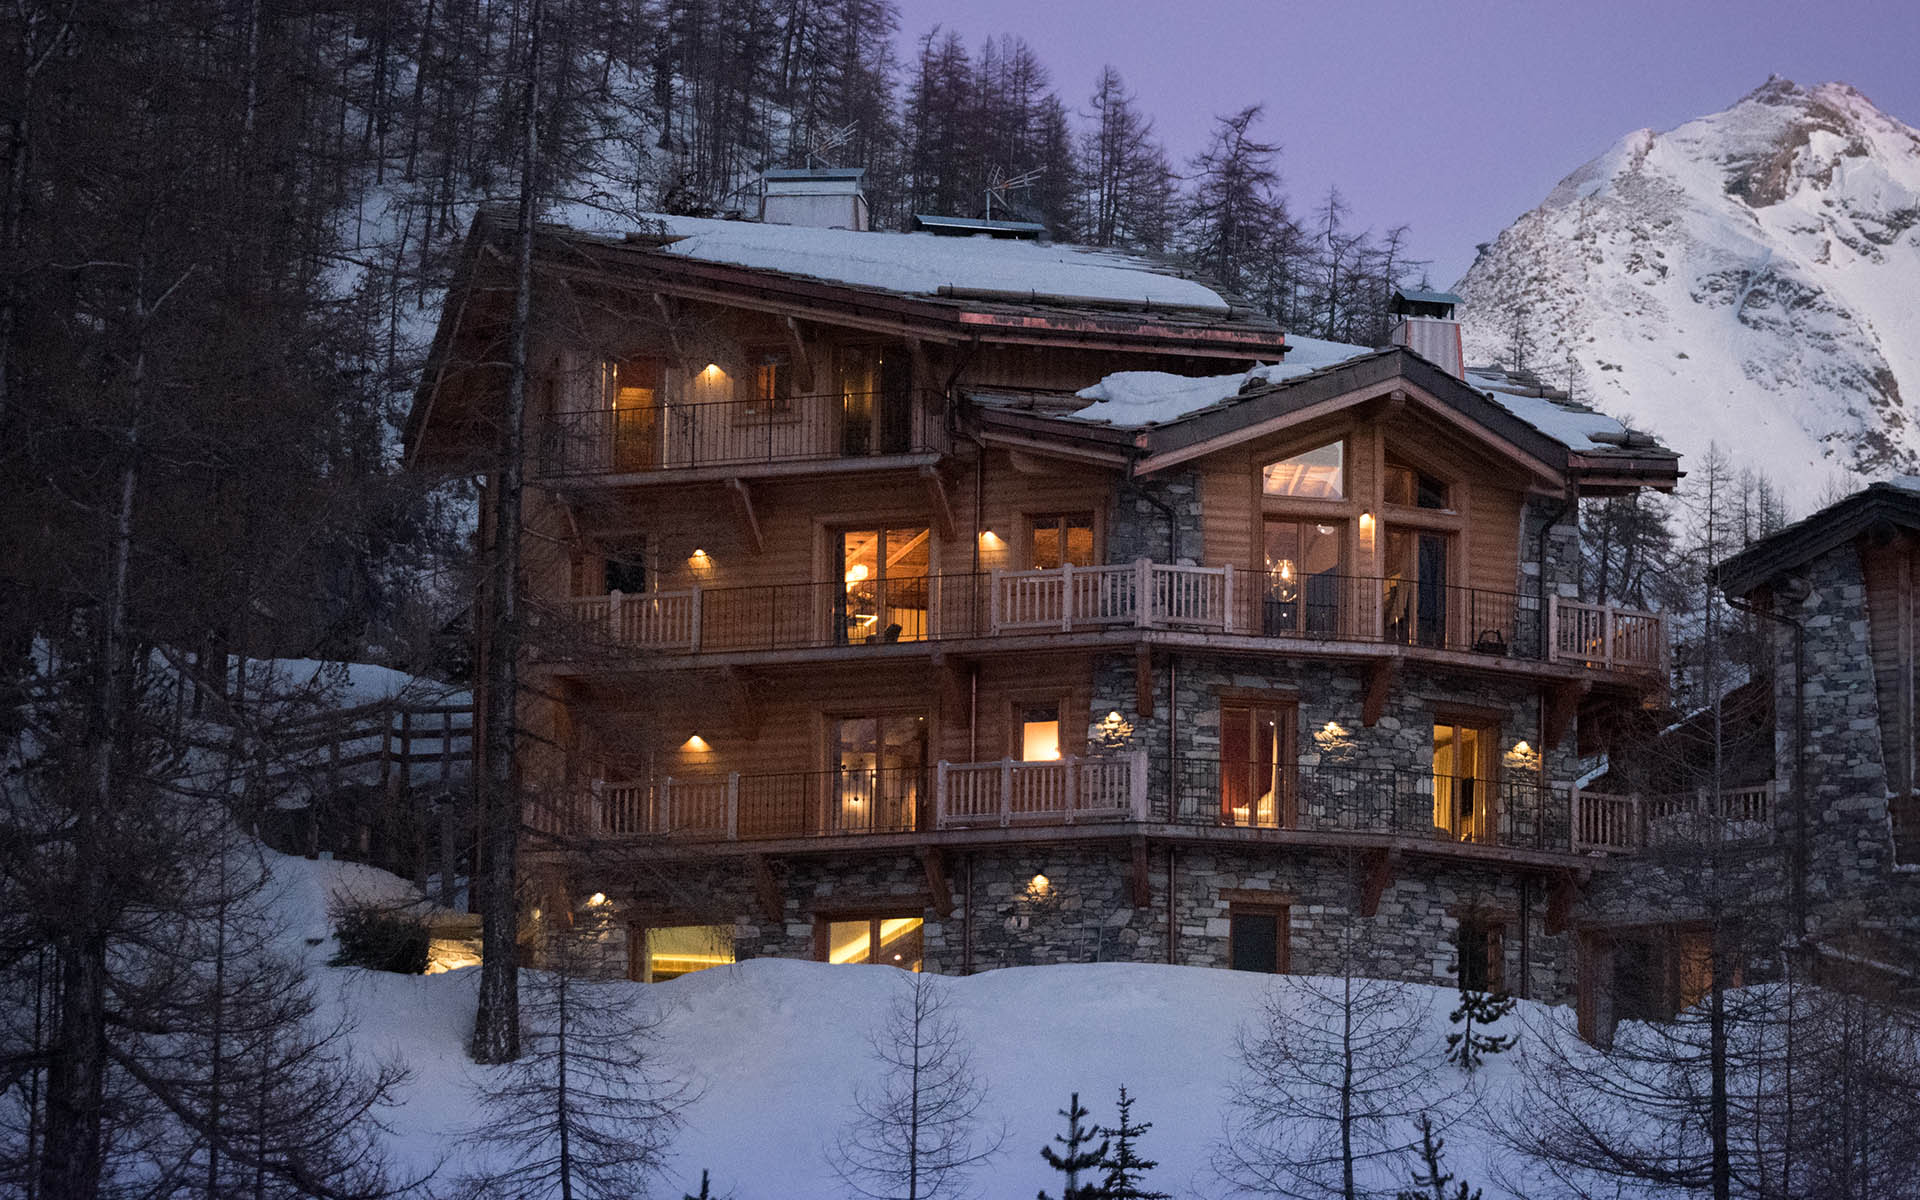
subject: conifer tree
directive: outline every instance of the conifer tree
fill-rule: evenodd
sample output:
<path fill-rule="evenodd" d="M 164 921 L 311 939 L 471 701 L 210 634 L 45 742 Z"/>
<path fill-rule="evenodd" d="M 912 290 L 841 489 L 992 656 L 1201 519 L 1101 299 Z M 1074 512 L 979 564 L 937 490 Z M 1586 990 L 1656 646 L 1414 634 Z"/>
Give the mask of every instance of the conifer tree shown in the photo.
<path fill-rule="evenodd" d="M 1152 1126 L 1151 1122 L 1133 1122 L 1130 1111 L 1134 1101 L 1123 1084 L 1116 1105 L 1119 1115 L 1117 1125 L 1100 1127 L 1098 1133 L 1110 1139 L 1111 1146 L 1106 1157 L 1102 1191 L 1103 1200 L 1172 1200 L 1171 1194 L 1145 1189 L 1144 1176 L 1159 1165 L 1156 1161 L 1140 1158 L 1135 1145 Z"/>
<path fill-rule="evenodd" d="M 1106 1162 L 1110 1142 L 1102 1140 L 1096 1148 L 1086 1149 L 1101 1132 L 1097 1126 L 1083 1126 L 1080 1122 L 1090 1114 L 1082 1107 L 1076 1092 L 1071 1094 L 1069 1108 L 1057 1113 L 1068 1121 L 1066 1136 L 1056 1135 L 1053 1140 L 1063 1147 L 1064 1152 L 1057 1151 L 1050 1145 L 1043 1145 L 1039 1153 L 1051 1167 L 1066 1177 L 1060 1200 L 1103 1200 L 1105 1192 L 1098 1183 L 1080 1184 L 1081 1173 L 1094 1171 Z M 1043 1190 L 1038 1194 L 1039 1200 L 1054 1200 Z"/>
<path fill-rule="evenodd" d="M 1430 1118 L 1423 1114 L 1419 1119 L 1421 1135 L 1421 1167 L 1415 1170 L 1412 1177 L 1413 1188 L 1398 1191 L 1395 1200 L 1481 1200 L 1482 1192 L 1478 1189 L 1473 1189 L 1465 1182 L 1456 1182 L 1453 1175 L 1445 1171 L 1442 1162 L 1444 1140 L 1434 1135 Z M 1449 1184 L 1456 1184 L 1452 1191 L 1447 1190 Z"/>
<path fill-rule="evenodd" d="M 1459 1004 L 1450 1015 L 1450 1022 L 1458 1028 L 1447 1035 L 1447 1059 L 1469 1073 L 1477 1069 L 1485 1057 L 1502 1053 L 1514 1044 L 1514 1036 L 1491 1034 L 1484 1031 L 1508 1015 L 1516 1005 L 1513 997 L 1497 992 L 1485 992 L 1462 987 Z"/>

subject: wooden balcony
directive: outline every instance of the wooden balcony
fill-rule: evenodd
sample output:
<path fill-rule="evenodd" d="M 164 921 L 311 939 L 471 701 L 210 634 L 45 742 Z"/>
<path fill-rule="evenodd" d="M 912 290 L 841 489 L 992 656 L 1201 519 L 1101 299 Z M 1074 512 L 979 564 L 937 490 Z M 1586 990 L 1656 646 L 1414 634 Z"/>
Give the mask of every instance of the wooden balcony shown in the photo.
<path fill-rule="evenodd" d="M 1288 587 L 1235 568 L 1159 564 L 1143 559 L 1128 564 L 866 580 L 857 584 L 806 583 L 595 596 L 564 601 L 567 632 L 579 637 L 581 654 L 607 647 L 681 655 L 758 652 L 977 639 L 996 640 L 1127 630 L 1213 635 L 1305 650 L 1316 644 L 1377 644 L 1474 655 L 1474 662 L 1523 659 L 1660 678 L 1667 668 L 1664 623 L 1659 614 L 1569 600 L 1351 576 L 1322 576 Z"/>
<path fill-rule="evenodd" d="M 591 482 L 626 477 L 671 479 L 716 468 L 731 474 L 767 473 L 772 468 L 805 464 L 868 467 L 899 465 L 938 455 L 946 446 L 946 430 L 924 393 L 908 390 L 897 392 L 820 394 L 782 399 L 672 403 L 625 409 L 601 408 L 555 413 L 536 426 L 532 468 L 535 479 Z"/>
<path fill-rule="evenodd" d="M 1566 792 L 1545 788 L 1535 776 L 1480 781 L 1406 769 L 1156 759 L 1135 751 L 1040 762 L 938 763 L 923 769 L 741 774 L 600 783 L 570 808 L 529 816 L 530 827 L 543 834 L 625 842 L 663 852 L 733 845 L 801 852 L 862 846 L 891 850 L 929 842 L 958 844 L 1148 836 L 1243 843 L 1398 848 L 1416 853 L 1490 861 L 1572 862 Z"/>
<path fill-rule="evenodd" d="M 1773 836 L 1778 785 L 1772 781 L 1757 786 L 1644 796 L 1595 792 L 1577 788 L 1572 791 L 1572 849 L 1577 852 L 1629 853 L 1646 849 L 1700 846 L 1720 842 L 1768 841 Z"/>

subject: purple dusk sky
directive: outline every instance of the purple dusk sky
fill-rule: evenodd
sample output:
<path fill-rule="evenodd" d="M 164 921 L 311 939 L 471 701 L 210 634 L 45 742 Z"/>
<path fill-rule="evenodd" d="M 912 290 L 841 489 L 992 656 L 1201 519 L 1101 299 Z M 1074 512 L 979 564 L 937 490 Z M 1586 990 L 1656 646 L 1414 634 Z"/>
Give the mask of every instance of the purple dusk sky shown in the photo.
<path fill-rule="evenodd" d="M 989 35 L 1016 33 L 1037 49 L 1063 99 L 1080 110 L 1102 63 L 1116 65 L 1180 165 L 1204 143 L 1211 117 L 1259 100 L 1267 104 L 1265 136 L 1281 144 L 1284 189 L 1301 215 L 1337 183 L 1363 225 L 1411 224 L 1415 256 L 1431 259 L 1433 283 L 1450 286 L 1473 260 L 1474 248 L 1539 201 L 1559 179 L 1633 129 L 1671 127 L 1728 106 L 1776 72 L 1803 85 L 1843 79 L 1903 122 L 1920 123 L 1920 0 L 1682 0 L 1561 3 L 1325 0 L 1318 4 L 1211 0 L 900 0 L 902 57 L 911 64 L 916 40 L 935 23 L 960 32 L 972 49 Z"/>

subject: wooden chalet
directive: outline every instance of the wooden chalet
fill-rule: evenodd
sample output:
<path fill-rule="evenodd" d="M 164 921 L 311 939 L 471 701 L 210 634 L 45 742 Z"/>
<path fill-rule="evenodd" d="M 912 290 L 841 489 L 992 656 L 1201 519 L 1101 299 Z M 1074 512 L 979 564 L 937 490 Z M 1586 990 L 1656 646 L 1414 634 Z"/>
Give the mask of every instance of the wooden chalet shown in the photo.
<path fill-rule="evenodd" d="M 1576 498 L 1674 485 L 1678 459 L 1646 437 L 1503 376 L 1446 370 L 1401 344 L 1375 350 L 1295 339 L 1221 289 L 1150 259 L 1010 237 L 901 234 L 667 217 L 624 235 L 543 227 L 537 242 L 524 585 L 536 627 L 526 666 L 526 859 L 542 877 L 544 920 L 596 898 L 597 918 L 627 937 L 636 979 L 764 954 L 968 972 L 1008 964 L 1119 959 L 1307 971 L 1329 966 L 1344 921 L 1366 921 L 1369 970 L 1423 982 L 1467 976 L 1553 999 L 1572 987 L 1571 940 L 1560 934 L 1584 881 L 1607 866 L 1571 785 L 1610 708 L 1640 705 L 1665 687 L 1662 618 L 1581 598 Z M 510 287 L 510 225 L 484 212 L 474 225 L 406 434 L 418 469 L 486 473 L 495 461 Z"/>

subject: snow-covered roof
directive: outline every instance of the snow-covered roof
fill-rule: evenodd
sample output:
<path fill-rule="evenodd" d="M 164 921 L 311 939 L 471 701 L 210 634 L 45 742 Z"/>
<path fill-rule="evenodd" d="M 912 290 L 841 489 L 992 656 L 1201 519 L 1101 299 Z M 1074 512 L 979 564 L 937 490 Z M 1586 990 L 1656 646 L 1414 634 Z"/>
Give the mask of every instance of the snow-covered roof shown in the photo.
<path fill-rule="evenodd" d="M 1191 377 L 1161 372 L 1137 371 L 1115 373 L 1076 394 L 1095 403 L 1065 415 L 1072 419 L 1132 428 L 1168 423 L 1235 397 L 1249 387 L 1293 380 L 1372 352 L 1369 348 L 1305 337 L 1288 337 L 1286 357 L 1282 363 L 1259 365 L 1243 373 L 1202 377 Z"/>
<path fill-rule="evenodd" d="M 661 252 L 694 260 L 761 269 L 910 294 L 933 295 L 1004 294 L 1003 298 L 1031 297 L 1035 302 L 1151 305 L 1225 316 L 1233 310 L 1230 301 L 1212 288 L 1149 258 L 1113 251 L 1019 240 L 815 228 L 672 216 L 656 216 L 670 239 Z"/>
<path fill-rule="evenodd" d="M 1466 382 L 1506 409 L 1510 414 L 1577 453 L 1609 453 L 1633 447 L 1639 452 L 1665 452 L 1652 438 L 1631 430 L 1612 416 L 1556 396 L 1544 395 L 1538 384 L 1517 382 L 1506 372 L 1491 368 L 1468 368 Z"/>

